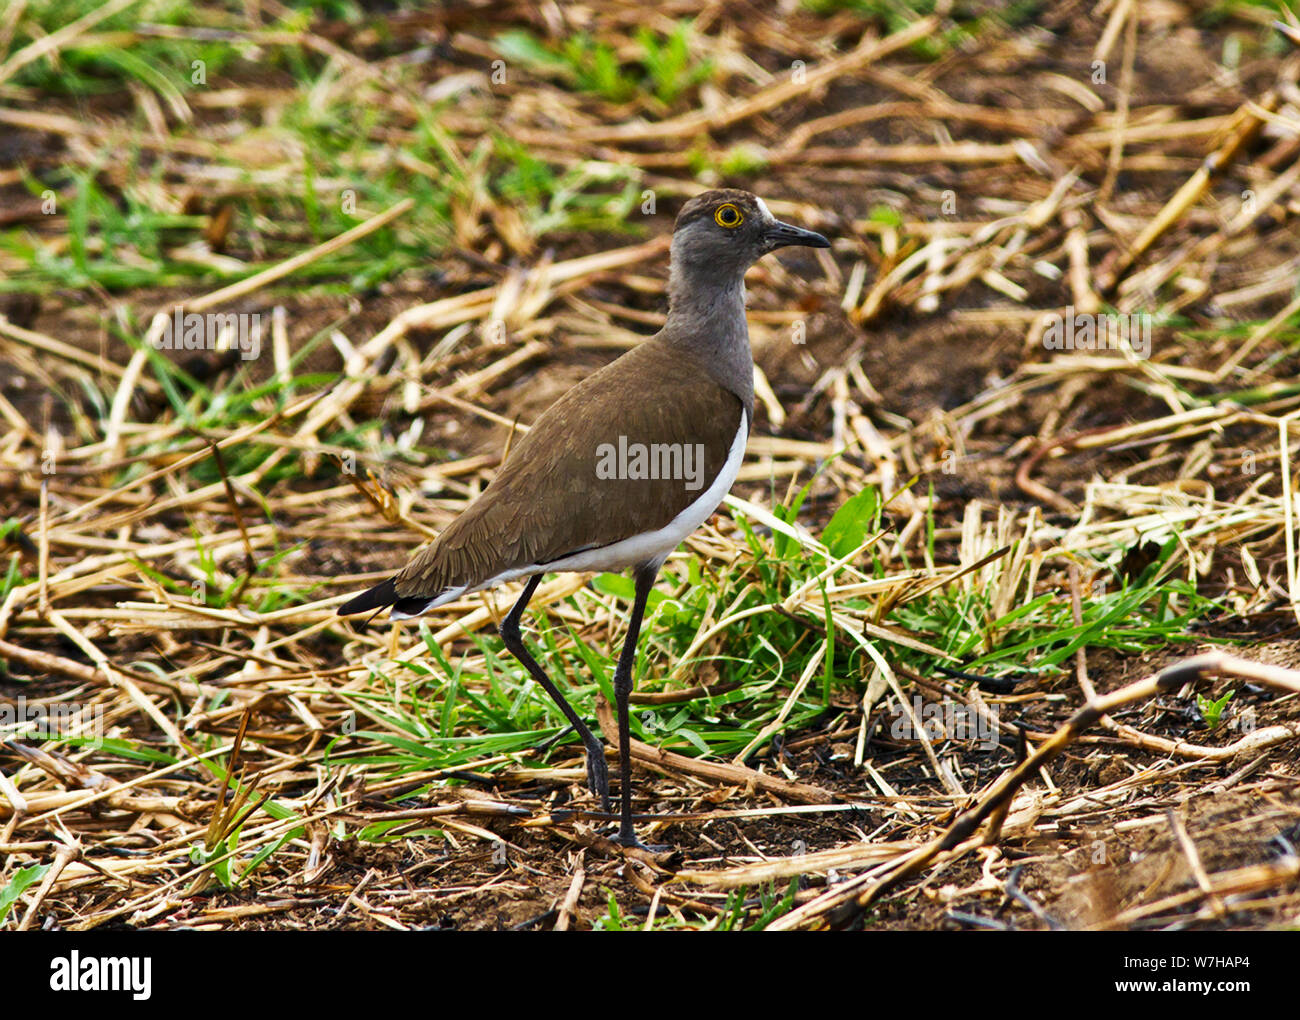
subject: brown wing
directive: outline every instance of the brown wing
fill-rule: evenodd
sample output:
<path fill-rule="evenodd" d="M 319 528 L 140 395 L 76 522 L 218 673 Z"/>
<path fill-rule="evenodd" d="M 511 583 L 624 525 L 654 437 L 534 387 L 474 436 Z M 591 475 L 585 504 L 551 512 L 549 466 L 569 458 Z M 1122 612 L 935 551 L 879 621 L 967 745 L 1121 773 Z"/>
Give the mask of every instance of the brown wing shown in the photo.
<path fill-rule="evenodd" d="M 650 339 L 577 385 L 551 406 L 513 448 L 506 464 L 484 492 L 395 578 L 396 593 L 403 598 L 435 596 L 450 587 L 477 586 L 507 570 L 552 562 L 584 549 L 596 548 L 664 527 L 704 493 L 724 465 L 745 411 L 739 398 L 714 383 L 686 353 Z M 629 477 L 644 468 L 649 475 L 653 461 L 668 478 Z M 638 466 L 637 443 L 646 453 Z"/>

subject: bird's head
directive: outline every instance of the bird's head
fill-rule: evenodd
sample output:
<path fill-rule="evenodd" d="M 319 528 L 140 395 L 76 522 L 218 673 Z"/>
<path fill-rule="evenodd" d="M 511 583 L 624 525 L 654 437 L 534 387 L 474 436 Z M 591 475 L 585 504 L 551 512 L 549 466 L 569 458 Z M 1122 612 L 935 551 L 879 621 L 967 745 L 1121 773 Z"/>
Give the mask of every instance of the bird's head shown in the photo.
<path fill-rule="evenodd" d="M 747 268 L 764 255 L 785 246 L 830 247 L 829 241 L 820 234 L 779 221 L 770 212 L 761 198 L 743 190 L 720 189 L 706 192 L 691 199 L 683 206 L 676 219 L 672 242 L 671 259 L 675 272 L 695 275 L 703 273 L 713 278 L 739 278 Z"/>

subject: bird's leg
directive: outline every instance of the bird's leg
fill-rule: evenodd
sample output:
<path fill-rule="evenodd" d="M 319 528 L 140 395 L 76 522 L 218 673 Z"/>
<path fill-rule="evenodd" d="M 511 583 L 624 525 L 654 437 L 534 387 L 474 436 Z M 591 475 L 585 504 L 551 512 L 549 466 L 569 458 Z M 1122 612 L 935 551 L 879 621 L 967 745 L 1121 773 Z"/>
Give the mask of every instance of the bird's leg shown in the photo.
<path fill-rule="evenodd" d="M 616 696 L 619 737 L 620 771 L 621 818 L 618 842 L 625 846 L 640 847 L 632 821 L 632 805 L 629 700 L 634 682 L 634 670 L 639 632 L 648 595 L 654 584 L 658 571 L 658 564 L 636 568 L 635 576 L 635 595 L 623 648 L 618 661 L 614 677 L 614 688 Z"/>
<path fill-rule="evenodd" d="M 540 573 L 529 580 L 516 604 L 502 622 L 499 632 L 507 648 L 524 666 L 535 681 L 549 694 L 582 739 L 586 750 L 588 781 L 591 792 L 600 798 L 602 811 L 608 813 L 610 809 L 608 770 L 603 746 L 548 677 L 524 645 L 519 627 L 522 616 L 541 579 Z"/>

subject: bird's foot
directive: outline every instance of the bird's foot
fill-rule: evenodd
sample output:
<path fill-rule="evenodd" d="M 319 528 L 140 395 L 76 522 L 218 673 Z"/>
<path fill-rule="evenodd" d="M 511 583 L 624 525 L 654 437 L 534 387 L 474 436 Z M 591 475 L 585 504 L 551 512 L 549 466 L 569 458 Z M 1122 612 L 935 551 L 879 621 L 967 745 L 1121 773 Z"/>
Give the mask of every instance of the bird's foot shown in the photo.
<path fill-rule="evenodd" d="M 636 850 L 655 855 L 665 854 L 674 851 L 673 846 L 656 844 L 644 844 L 639 841 L 634 830 L 621 830 L 613 841 L 627 850 Z"/>

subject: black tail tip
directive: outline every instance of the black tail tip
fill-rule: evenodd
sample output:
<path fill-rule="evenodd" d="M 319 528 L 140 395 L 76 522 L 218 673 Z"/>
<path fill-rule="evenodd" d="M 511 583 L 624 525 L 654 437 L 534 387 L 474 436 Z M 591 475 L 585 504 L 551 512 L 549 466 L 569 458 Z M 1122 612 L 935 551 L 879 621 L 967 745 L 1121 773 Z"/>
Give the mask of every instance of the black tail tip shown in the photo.
<path fill-rule="evenodd" d="M 337 614 L 343 616 L 354 615 L 395 605 L 400 599 L 395 588 L 395 578 L 391 577 L 386 580 L 361 593 L 338 607 Z"/>

